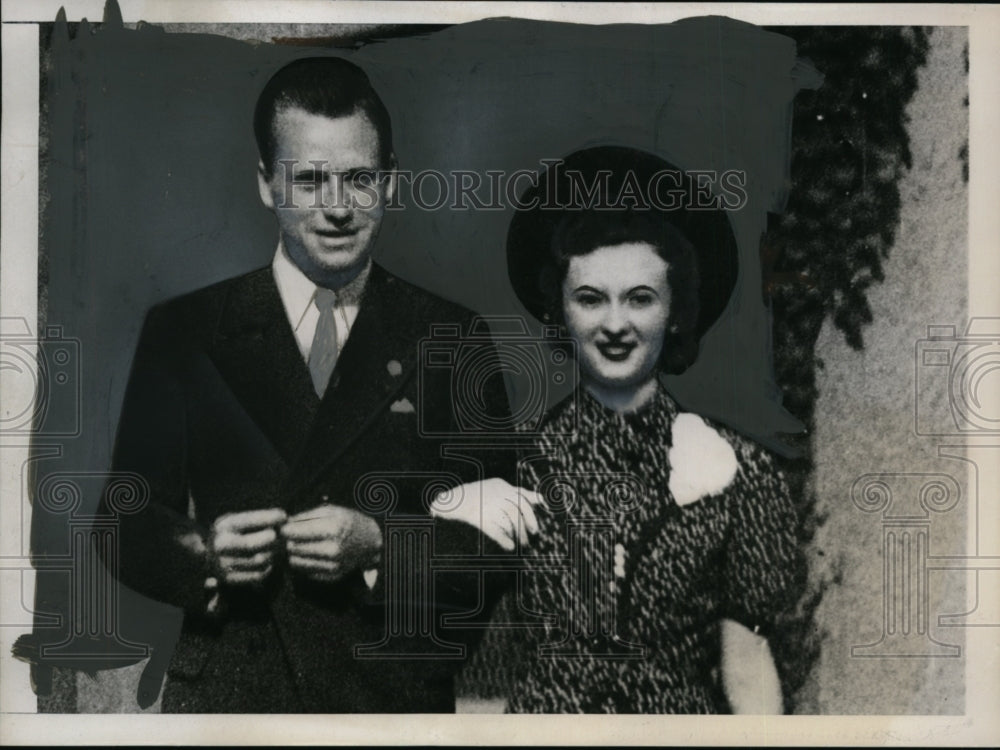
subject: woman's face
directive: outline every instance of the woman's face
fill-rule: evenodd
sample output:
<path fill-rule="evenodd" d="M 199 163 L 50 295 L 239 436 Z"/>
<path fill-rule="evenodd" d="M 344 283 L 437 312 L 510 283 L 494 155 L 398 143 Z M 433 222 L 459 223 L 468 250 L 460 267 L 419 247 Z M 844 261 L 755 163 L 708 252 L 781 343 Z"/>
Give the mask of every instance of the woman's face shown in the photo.
<path fill-rule="evenodd" d="M 649 243 L 637 242 L 600 247 L 589 254 L 571 257 L 563 287 L 563 311 L 567 328 L 578 349 L 583 385 L 627 394 L 636 391 L 654 377 L 668 321 L 670 292 L 667 281 L 667 264 Z"/>

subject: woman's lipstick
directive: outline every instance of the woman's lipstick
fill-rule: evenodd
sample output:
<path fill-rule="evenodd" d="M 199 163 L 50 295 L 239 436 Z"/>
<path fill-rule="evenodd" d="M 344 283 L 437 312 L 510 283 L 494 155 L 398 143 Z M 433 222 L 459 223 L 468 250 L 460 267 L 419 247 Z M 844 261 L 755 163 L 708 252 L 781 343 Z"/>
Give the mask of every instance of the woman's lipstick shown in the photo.
<path fill-rule="evenodd" d="M 633 343 L 611 342 L 605 343 L 596 343 L 598 349 L 605 358 L 611 361 L 620 362 L 627 360 L 631 353 L 637 345 Z"/>

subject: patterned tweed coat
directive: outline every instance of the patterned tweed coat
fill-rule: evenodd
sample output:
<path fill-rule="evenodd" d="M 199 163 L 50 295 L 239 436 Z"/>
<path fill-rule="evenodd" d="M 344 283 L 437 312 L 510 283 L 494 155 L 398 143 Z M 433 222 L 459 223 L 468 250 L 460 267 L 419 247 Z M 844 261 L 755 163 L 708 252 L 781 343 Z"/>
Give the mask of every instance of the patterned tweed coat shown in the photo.
<path fill-rule="evenodd" d="M 557 407 L 542 429 L 535 455 L 524 458 L 519 482 L 544 494 L 547 508 L 538 512 L 540 532 L 525 554 L 528 568 L 500 611 L 512 622 L 535 622 L 534 627 L 518 630 L 521 651 L 507 706 L 510 712 L 595 712 L 700 713 L 729 711 L 718 680 L 720 618 L 732 618 L 762 633 L 791 599 L 796 560 L 795 511 L 783 480 L 764 451 L 750 440 L 679 409 L 661 388 L 651 403 L 637 413 L 623 416 L 608 410 L 583 391 Z"/>

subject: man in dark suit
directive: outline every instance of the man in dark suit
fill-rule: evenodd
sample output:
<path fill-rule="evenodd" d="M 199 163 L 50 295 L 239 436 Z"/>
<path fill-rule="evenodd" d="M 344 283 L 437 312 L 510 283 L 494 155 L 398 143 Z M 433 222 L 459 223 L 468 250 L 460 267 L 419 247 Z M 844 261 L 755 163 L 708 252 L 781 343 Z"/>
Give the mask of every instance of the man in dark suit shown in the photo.
<path fill-rule="evenodd" d="M 154 624 L 154 652 L 145 678 L 156 683 L 170 660 L 162 710 L 205 712 L 434 712 L 455 710 L 452 677 L 469 634 L 440 628 L 442 614 L 475 611 L 482 603 L 475 556 L 512 548 L 534 524 L 530 507 L 538 498 L 505 482 L 514 472 L 510 455 L 499 451 L 460 461 L 445 458 L 443 437 L 461 430 L 453 404 L 452 371 L 420 367 L 419 344 L 434 324 L 449 324 L 468 334 L 472 314 L 394 277 L 370 259 L 383 214 L 396 186 L 389 116 L 362 70 L 339 58 L 310 58 L 288 64 L 267 83 L 255 111 L 260 198 L 276 215 L 281 235 L 272 265 L 167 302 L 150 310 L 140 337 L 117 435 L 113 471 L 138 473 L 149 483 L 150 501 L 138 512 L 120 517 L 118 579 L 133 589 L 183 610 L 183 625 Z M 387 529 L 409 519 L 438 554 L 471 559 L 466 571 L 410 571 L 409 588 L 400 586 L 400 544 L 388 545 Z M 488 381 L 482 403 L 494 419 L 508 413 L 502 382 L 497 376 Z M 419 626 L 391 632 L 401 610 Z M 435 503 L 426 488 L 453 489 Z M 380 490 L 394 495 L 394 502 L 381 503 Z"/>

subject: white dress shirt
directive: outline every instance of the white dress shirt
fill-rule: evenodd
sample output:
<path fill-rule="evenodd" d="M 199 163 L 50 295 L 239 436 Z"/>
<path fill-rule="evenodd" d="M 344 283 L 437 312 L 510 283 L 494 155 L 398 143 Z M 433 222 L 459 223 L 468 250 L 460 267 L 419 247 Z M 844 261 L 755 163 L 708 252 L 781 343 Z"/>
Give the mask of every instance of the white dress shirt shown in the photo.
<path fill-rule="evenodd" d="M 314 302 L 317 286 L 290 260 L 280 240 L 272 265 L 275 280 L 285 311 L 304 361 L 308 361 L 320 313 Z M 342 352 L 358 313 L 361 299 L 371 267 L 370 260 L 357 277 L 340 289 L 336 290 L 337 295 L 334 310 L 334 317 L 337 333 L 337 351 Z"/>

